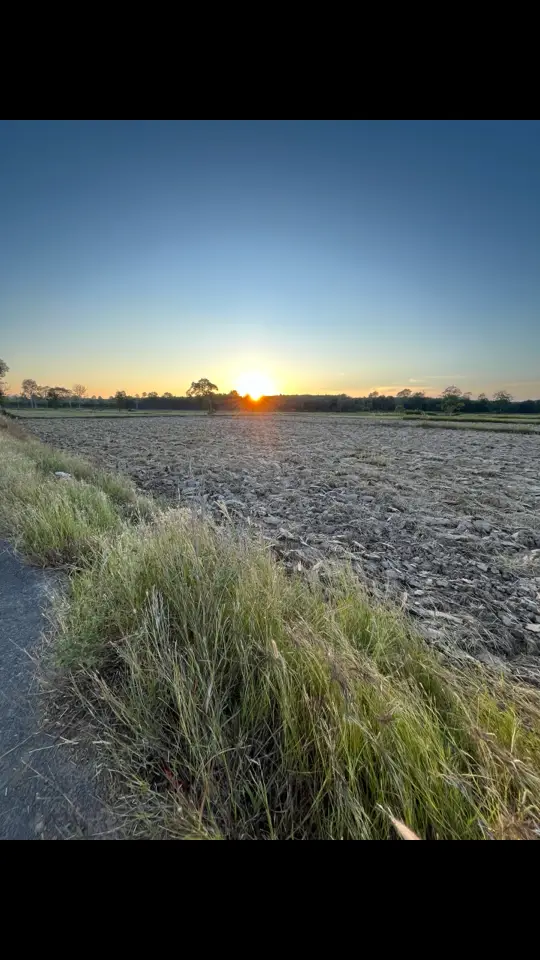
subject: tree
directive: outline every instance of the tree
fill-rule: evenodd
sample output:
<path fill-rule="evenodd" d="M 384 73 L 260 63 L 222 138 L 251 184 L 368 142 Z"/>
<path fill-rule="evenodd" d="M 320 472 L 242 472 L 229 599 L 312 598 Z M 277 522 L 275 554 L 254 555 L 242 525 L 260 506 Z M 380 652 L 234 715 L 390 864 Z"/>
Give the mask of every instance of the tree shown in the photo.
<path fill-rule="evenodd" d="M 498 411 L 501 412 L 510 405 L 513 399 L 512 395 L 508 392 L 504 390 L 500 390 L 495 392 L 493 396 L 494 401 L 498 404 Z"/>
<path fill-rule="evenodd" d="M 187 396 L 201 398 L 206 403 L 209 415 L 214 412 L 212 394 L 218 392 L 218 387 L 206 378 L 203 378 L 198 381 L 192 382 L 191 386 L 187 391 Z"/>
<path fill-rule="evenodd" d="M 173 394 L 172 393 L 167 391 L 168 392 L 164 392 L 162 396 L 166 399 L 171 399 L 173 398 Z"/>
<path fill-rule="evenodd" d="M 379 395 L 379 393 L 376 389 L 368 394 L 368 399 L 374 399 L 378 397 Z"/>
<path fill-rule="evenodd" d="M 489 402 L 489 398 L 485 392 L 482 392 L 478 394 L 477 400 L 482 403 L 486 403 Z"/>
<path fill-rule="evenodd" d="M 53 388 L 58 397 L 59 401 L 65 401 L 69 402 L 70 407 L 71 405 L 72 391 L 67 388 L 63 386 L 57 385 Z"/>
<path fill-rule="evenodd" d="M 401 399 L 408 399 L 411 395 L 412 391 L 408 388 L 405 388 L 398 392 L 396 396 Z"/>
<path fill-rule="evenodd" d="M 158 398 L 158 393 L 155 391 L 150 391 L 152 392 L 148 392 L 147 397 L 153 399 Z"/>
<path fill-rule="evenodd" d="M 5 361 L 0 358 L 0 402 L 2 402 L 4 394 L 7 390 L 7 386 L 4 380 L 5 374 L 9 371 L 9 367 Z"/>
<path fill-rule="evenodd" d="M 73 395 L 77 397 L 79 402 L 79 407 L 81 406 L 81 402 L 83 398 L 86 393 L 87 389 L 85 385 L 78 383 L 74 384 L 72 389 L 73 391 Z"/>
<path fill-rule="evenodd" d="M 22 381 L 21 390 L 23 396 L 30 401 L 32 407 L 35 405 L 35 398 L 38 394 L 38 386 L 35 380 L 27 378 Z"/>
<path fill-rule="evenodd" d="M 445 413 L 454 414 L 458 412 L 458 410 L 462 408 L 464 404 L 461 391 L 456 385 L 450 385 L 443 390 L 441 396 L 442 397 L 441 408 Z"/>
<path fill-rule="evenodd" d="M 126 392 L 118 390 L 114 397 L 118 410 L 125 408 L 127 399 Z"/>
<path fill-rule="evenodd" d="M 59 396 L 57 388 L 49 388 L 47 394 L 48 405 L 53 408 L 57 408 L 59 405 Z"/>

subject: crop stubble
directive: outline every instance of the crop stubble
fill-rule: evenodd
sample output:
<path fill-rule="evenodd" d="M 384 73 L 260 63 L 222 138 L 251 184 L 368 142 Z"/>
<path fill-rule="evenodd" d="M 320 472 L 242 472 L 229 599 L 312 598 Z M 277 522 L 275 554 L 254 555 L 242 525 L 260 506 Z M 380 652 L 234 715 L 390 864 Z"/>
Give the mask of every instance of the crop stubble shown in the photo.
<path fill-rule="evenodd" d="M 415 619 L 419 630 L 433 642 L 453 645 L 482 659 L 502 661 L 516 673 L 540 681 L 540 436 L 466 431 L 420 430 L 410 426 L 393 429 L 359 421 L 268 417 L 32 421 L 27 426 L 40 439 L 131 475 L 140 487 L 209 511 L 222 522 L 248 523 L 261 530 L 284 562 L 292 568 L 305 571 L 335 559 L 349 560 L 370 589 L 397 600 Z"/>

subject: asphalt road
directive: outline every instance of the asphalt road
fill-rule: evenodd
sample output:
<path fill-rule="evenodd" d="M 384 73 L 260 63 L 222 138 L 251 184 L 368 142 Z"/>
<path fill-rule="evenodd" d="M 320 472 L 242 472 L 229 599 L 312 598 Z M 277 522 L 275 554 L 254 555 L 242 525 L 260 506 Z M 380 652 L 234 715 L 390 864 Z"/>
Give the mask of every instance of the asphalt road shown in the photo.
<path fill-rule="evenodd" d="M 88 752 L 62 727 L 60 719 L 43 717 L 44 699 L 37 678 L 37 658 L 44 622 L 43 614 L 54 583 L 54 575 L 23 564 L 6 543 L 0 540 L 0 839 L 118 839 L 119 833 L 113 816 L 99 795 L 100 784 L 97 775 L 97 766 Z"/>

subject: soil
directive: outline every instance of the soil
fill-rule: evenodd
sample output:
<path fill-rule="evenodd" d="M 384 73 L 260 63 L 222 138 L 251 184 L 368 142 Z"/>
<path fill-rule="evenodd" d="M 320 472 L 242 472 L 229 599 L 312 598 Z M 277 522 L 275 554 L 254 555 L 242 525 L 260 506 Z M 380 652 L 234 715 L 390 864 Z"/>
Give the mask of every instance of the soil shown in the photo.
<path fill-rule="evenodd" d="M 27 428 L 41 439 L 130 475 L 142 489 L 164 495 L 173 501 L 211 511 L 216 518 L 259 528 L 288 567 L 303 570 L 339 559 L 350 562 L 360 578 L 379 596 L 392 597 L 415 619 L 417 628 L 431 642 L 455 645 L 481 659 L 496 662 L 512 673 L 540 681 L 540 436 L 472 431 L 421 430 L 404 426 L 394 429 L 373 422 L 317 417 L 241 416 L 92 421 L 60 420 L 29 421 Z"/>

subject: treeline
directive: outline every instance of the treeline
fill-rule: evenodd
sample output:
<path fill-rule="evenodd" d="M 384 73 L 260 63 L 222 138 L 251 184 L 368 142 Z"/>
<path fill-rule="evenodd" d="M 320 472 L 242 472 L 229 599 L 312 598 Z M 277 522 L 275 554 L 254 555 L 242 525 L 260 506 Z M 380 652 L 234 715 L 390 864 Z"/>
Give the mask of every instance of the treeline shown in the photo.
<path fill-rule="evenodd" d="M 239 398 L 237 406 L 247 409 L 268 412 L 340 412 L 344 413 L 365 412 L 389 413 L 402 411 L 413 413 L 477 413 L 540 414 L 540 400 L 515 401 L 511 398 L 505 399 L 472 398 L 462 394 L 436 397 L 421 395 L 400 396 L 373 394 L 363 397 L 353 397 L 343 395 L 297 395 L 270 397 L 264 397 L 255 403 L 249 398 Z M 228 398 L 215 397 L 214 401 L 217 408 L 228 403 Z"/>
<path fill-rule="evenodd" d="M 506 391 L 500 391 L 491 398 L 482 394 L 475 398 L 450 386 L 438 397 L 427 396 L 422 393 L 404 390 L 395 395 L 386 395 L 373 392 L 363 397 L 351 397 L 347 395 L 285 395 L 262 397 L 254 402 L 249 396 L 241 397 L 236 391 L 212 394 L 213 410 L 225 412 L 317 412 L 340 413 L 371 412 L 387 413 L 400 412 L 433 414 L 437 413 L 460 414 L 502 413 L 507 414 L 540 414 L 540 400 L 515 401 Z M 201 396 L 175 396 L 169 392 L 160 395 L 156 392 L 138 395 L 131 395 L 122 390 L 107 398 L 99 396 L 88 397 L 83 393 L 48 387 L 20 395 L 4 396 L 3 401 L 6 407 L 78 407 L 90 410 L 117 409 L 134 410 L 198 410 L 207 408 L 207 400 Z"/>

